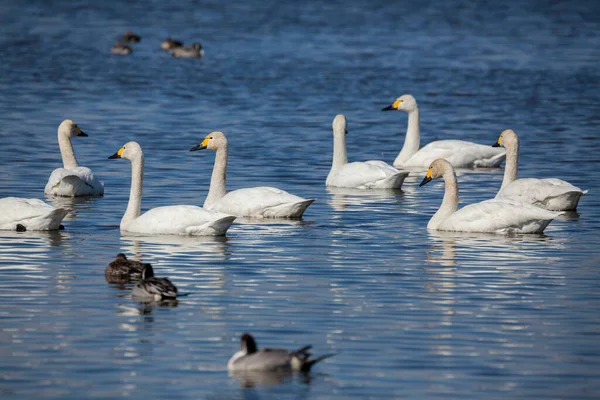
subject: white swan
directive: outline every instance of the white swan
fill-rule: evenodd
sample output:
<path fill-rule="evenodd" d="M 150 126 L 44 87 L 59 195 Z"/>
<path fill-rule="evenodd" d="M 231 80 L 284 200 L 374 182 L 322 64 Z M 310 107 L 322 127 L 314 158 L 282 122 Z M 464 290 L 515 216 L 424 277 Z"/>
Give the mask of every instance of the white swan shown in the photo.
<path fill-rule="evenodd" d="M 156 207 L 140 215 L 142 196 L 144 157 L 142 150 L 137 142 L 132 141 L 127 143 L 108 159 L 123 158 L 131 160 L 132 170 L 132 179 L 129 202 L 125 213 L 120 224 L 120 229 L 125 232 L 151 234 L 174 234 L 215 236 L 224 235 L 234 220 L 234 216 L 215 213 L 196 206 L 182 205 Z"/>
<path fill-rule="evenodd" d="M 0 199 L 0 230 L 27 231 L 36 230 L 34 231 L 58 230 L 63 219 L 68 213 L 67 209 L 53 207 L 41 200 L 34 199 L 11 197 Z"/>
<path fill-rule="evenodd" d="M 498 167 L 505 158 L 505 152 L 500 149 L 494 149 L 489 146 L 461 140 L 440 140 L 432 142 L 420 149 L 420 126 L 418 105 L 414 97 L 409 94 L 403 94 L 391 105 L 382 109 L 382 111 L 395 110 L 403 111 L 408 113 L 408 123 L 404 145 L 392 165 L 397 168 L 427 168 L 436 158 L 443 158 L 447 160 L 456 168 Z"/>
<path fill-rule="evenodd" d="M 332 125 L 334 141 L 332 166 L 326 180 L 326 186 L 347 188 L 370 189 L 374 188 L 385 189 L 400 189 L 404 180 L 409 173 L 407 172 L 402 172 L 386 163 L 382 161 L 375 160 L 363 162 L 356 162 L 348 163 L 346 144 L 347 122 L 344 115 L 340 114 L 334 118 Z"/>
<path fill-rule="evenodd" d="M 519 147 L 519 139 L 517 135 L 513 130 L 507 129 L 502 132 L 497 141 L 493 146 L 495 147 L 502 146 L 506 149 L 506 161 L 503 181 L 500 189 L 496 196 L 496 199 L 510 199 L 526 203 L 532 204 L 545 209 L 557 211 L 571 211 L 576 209 L 581 196 L 587 192 L 563 180 L 555 178 L 538 179 L 536 178 L 527 178 L 517 179 Z"/>
<path fill-rule="evenodd" d="M 493 199 L 471 204 L 458 210 L 458 189 L 456 175 L 452 166 L 449 162 L 443 159 L 437 159 L 430 166 L 420 186 L 424 185 L 435 178 L 443 177 L 445 184 L 445 194 L 441 205 L 426 227 L 433 230 L 471 232 L 483 232 L 507 234 L 516 233 L 541 233 L 554 218 L 562 214 L 542 209 L 529 204 L 508 200 L 501 200 Z"/>
<path fill-rule="evenodd" d="M 88 136 L 71 120 L 65 120 L 59 125 L 58 132 L 58 141 L 64 167 L 55 169 L 52 173 L 45 188 L 45 194 L 50 195 L 67 197 L 84 196 L 102 196 L 104 193 L 104 185 L 88 167 L 80 167 L 75 156 L 71 141 L 71 137 L 78 136 Z"/>
<path fill-rule="evenodd" d="M 228 142 L 226 136 L 221 132 L 212 132 L 198 145 L 192 147 L 190 151 L 206 149 L 211 149 L 216 151 L 215 161 L 208 194 L 204 203 L 204 207 L 210 210 L 218 211 L 242 217 L 293 218 L 300 218 L 308 207 L 316 199 L 305 199 L 274 187 L 256 187 L 239 189 L 230 192 L 226 192 L 226 171 L 228 155 Z"/>

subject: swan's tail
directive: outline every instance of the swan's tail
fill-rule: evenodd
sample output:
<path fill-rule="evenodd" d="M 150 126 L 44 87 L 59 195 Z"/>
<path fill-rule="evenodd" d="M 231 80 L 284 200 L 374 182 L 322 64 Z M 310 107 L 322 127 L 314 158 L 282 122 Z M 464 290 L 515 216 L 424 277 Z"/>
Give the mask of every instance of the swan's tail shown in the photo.
<path fill-rule="evenodd" d="M 55 208 L 50 212 L 42 217 L 22 224 L 28 230 L 59 230 L 61 225 L 62 221 L 68 213 L 69 211 L 68 209 L 60 208 Z"/>
<path fill-rule="evenodd" d="M 190 235 L 203 236 L 223 236 L 232 224 L 236 217 L 227 215 L 198 226 L 191 226 L 186 228 L 186 233 Z"/>
<path fill-rule="evenodd" d="M 474 162 L 474 167 L 487 168 L 492 168 L 499 167 L 502 162 L 506 159 L 506 151 L 500 151 L 499 153 L 495 155 L 490 158 L 478 160 Z"/>
<path fill-rule="evenodd" d="M 306 210 L 316 199 L 308 199 L 292 203 L 288 203 L 275 206 L 268 209 L 263 213 L 264 217 L 279 218 L 292 218 L 296 219 L 301 218 L 303 214 Z"/>
<path fill-rule="evenodd" d="M 405 179 L 410 173 L 402 170 L 401 172 L 397 173 L 386 178 L 382 181 L 378 182 L 378 184 L 374 186 L 374 188 L 389 189 L 401 189 L 403 183 Z"/>

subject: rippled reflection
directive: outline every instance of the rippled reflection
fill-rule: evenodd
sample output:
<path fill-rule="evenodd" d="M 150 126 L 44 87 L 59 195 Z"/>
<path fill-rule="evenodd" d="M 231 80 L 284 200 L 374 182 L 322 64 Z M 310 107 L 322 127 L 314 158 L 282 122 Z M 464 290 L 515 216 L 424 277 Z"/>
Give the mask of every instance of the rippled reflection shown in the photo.
<path fill-rule="evenodd" d="M 69 197 L 49 196 L 46 201 L 56 208 L 64 208 L 70 210 L 70 211 L 64 219 L 63 221 L 72 221 L 77 219 L 80 211 L 91 209 L 93 209 L 99 204 L 96 204 L 104 199 L 101 197 L 81 196 L 83 197 Z"/>
<path fill-rule="evenodd" d="M 226 257 L 228 253 L 227 237 L 172 235 L 137 235 L 125 234 L 121 236 L 121 252 L 136 258 L 139 262 L 144 255 L 151 255 L 155 257 L 170 257 L 176 255 L 187 255 L 192 257 L 202 258 L 208 255 Z"/>
<path fill-rule="evenodd" d="M 543 234 L 511 235 L 501 235 L 486 233 L 453 232 L 441 231 L 428 231 L 429 238 L 432 242 L 428 255 L 428 261 L 447 266 L 454 266 L 458 263 L 470 263 L 493 262 L 513 260 L 526 260 L 536 255 L 537 252 L 545 252 L 550 248 L 560 250 L 565 243 Z"/>
<path fill-rule="evenodd" d="M 373 204 L 384 202 L 394 204 L 392 203 L 401 204 L 402 190 L 382 189 L 375 189 L 365 190 L 350 188 L 345 188 L 327 187 L 327 191 L 332 195 L 328 199 L 328 203 L 335 211 L 342 211 L 346 209 L 350 206 L 366 206 Z M 357 207 L 357 210 L 366 209 L 366 207 Z"/>

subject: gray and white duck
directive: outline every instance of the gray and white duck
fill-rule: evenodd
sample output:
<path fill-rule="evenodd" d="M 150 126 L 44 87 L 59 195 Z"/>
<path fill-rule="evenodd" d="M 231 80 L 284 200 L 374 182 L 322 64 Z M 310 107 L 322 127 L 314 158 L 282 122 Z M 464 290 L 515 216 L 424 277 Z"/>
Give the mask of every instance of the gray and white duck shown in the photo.
<path fill-rule="evenodd" d="M 137 300 L 148 301 L 174 300 L 177 296 L 178 288 L 167 278 L 158 278 L 154 276 L 154 272 L 152 266 L 149 264 L 144 264 L 141 279 L 132 290 L 132 297 Z"/>
<path fill-rule="evenodd" d="M 312 359 L 309 351 L 312 346 L 306 346 L 296 350 L 290 351 L 279 348 L 266 348 L 258 349 L 256 342 L 251 334 L 245 332 L 241 337 L 240 344 L 241 350 L 235 353 L 228 362 L 228 370 L 233 373 L 250 371 L 259 372 L 268 372 L 285 370 L 290 371 L 295 371 L 307 373 L 318 362 L 335 355 L 334 353 L 328 354 Z"/>

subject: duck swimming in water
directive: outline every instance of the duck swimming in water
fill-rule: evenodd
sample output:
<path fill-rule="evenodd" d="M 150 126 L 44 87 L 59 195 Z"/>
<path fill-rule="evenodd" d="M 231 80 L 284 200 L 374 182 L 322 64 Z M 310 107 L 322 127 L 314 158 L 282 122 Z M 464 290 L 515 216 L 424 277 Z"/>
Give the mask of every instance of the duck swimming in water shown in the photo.
<path fill-rule="evenodd" d="M 105 270 L 105 277 L 108 283 L 126 283 L 139 280 L 142 276 L 142 272 L 145 266 L 150 265 L 133 260 L 128 260 L 124 253 L 119 253 L 113 261 L 109 264 Z"/>
<path fill-rule="evenodd" d="M 132 43 L 137 43 L 141 41 L 141 36 L 138 35 L 128 30 L 127 30 L 124 35 L 123 35 L 121 40 L 125 42 Z"/>
<path fill-rule="evenodd" d="M 111 54 L 118 55 L 128 55 L 132 53 L 132 48 L 124 44 L 119 41 L 116 41 L 115 45 L 111 48 Z"/>
<path fill-rule="evenodd" d="M 290 351 L 278 348 L 264 348 L 259 350 L 255 341 L 252 335 L 248 333 L 244 333 L 241 337 L 240 344 L 241 350 L 235 353 L 228 362 L 228 368 L 231 372 L 252 371 L 259 371 L 266 372 L 282 370 L 309 372 L 312 367 L 320 361 L 335 355 L 334 353 L 327 354 L 311 360 L 309 351 L 312 346 L 306 346 L 294 351 Z"/>
<path fill-rule="evenodd" d="M 175 40 L 172 39 L 172 38 L 168 38 L 161 43 L 161 48 L 168 51 L 183 46 L 183 42 Z"/>
<path fill-rule="evenodd" d="M 149 301 L 172 300 L 176 298 L 177 294 L 177 287 L 167 278 L 158 278 L 154 276 L 154 272 L 151 264 L 144 264 L 144 267 L 142 271 L 141 279 L 132 290 L 132 297 L 144 301 Z"/>
<path fill-rule="evenodd" d="M 198 58 L 204 56 L 204 51 L 200 43 L 194 43 L 189 47 L 177 47 L 171 50 L 171 54 L 176 57 L 181 58 Z"/>

